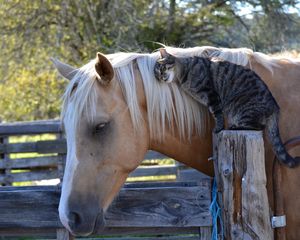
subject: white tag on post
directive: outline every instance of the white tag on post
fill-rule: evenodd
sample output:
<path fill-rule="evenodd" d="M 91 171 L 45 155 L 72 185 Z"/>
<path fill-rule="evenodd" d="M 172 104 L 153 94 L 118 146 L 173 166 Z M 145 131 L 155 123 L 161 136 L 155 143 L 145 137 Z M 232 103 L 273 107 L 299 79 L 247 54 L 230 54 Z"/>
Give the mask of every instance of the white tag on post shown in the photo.
<path fill-rule="evenodd" d="M 271 219 L 271 224 L 272 228 L 277 228 L 286 226 L 286 216 L 284 215 L 280 216 L 273 216 Z"/>

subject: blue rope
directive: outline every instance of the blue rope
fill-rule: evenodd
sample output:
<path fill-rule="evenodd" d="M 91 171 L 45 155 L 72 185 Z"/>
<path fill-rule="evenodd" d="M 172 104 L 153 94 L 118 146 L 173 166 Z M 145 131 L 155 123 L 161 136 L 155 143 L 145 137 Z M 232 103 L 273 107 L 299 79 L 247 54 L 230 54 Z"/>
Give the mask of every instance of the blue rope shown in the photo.
<path fill-rule="evenodd" d="M 215 177 L 213 181 L 212 194 L 212 200 L 209 210 L 210 208 L 210 210 L 212 217 L 212 236 L 211 240 L 224 240 L 223 224 L 222 220 L 222 216 L 221 209 L 217 201 L 217 197 L 218 193 L 217 184 L 215 179 Z"/>

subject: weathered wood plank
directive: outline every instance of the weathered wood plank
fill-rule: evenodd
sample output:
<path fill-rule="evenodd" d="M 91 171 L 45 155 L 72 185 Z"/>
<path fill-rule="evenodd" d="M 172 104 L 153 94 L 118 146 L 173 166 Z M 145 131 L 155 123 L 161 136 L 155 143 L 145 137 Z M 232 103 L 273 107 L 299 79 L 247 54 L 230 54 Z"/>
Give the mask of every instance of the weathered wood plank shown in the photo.
<path fill-rule="evenodd" d="M 5 180 L 6 178 L 5 174 L 1 173 L 0 176 L 0 187 L 2 184 L 2 182 L 4 186 L 4 182 L 7 180 Z"/>
<path fill-rule="evenodd" d="M 57 232 L 56 239 L 59 240 L 73 240 L 74 238 L 69 232 L 67 229 L 59 228 L 58 230 L 57 228 Z"/>
<path fill-rule="evenodd" d="M 44 121 L 24 122 L 4 123 L 0 124 L 0 135 L 16 135 L 31 134 L 52 133 L 56 133 L 61 132 L 59 120 L 46 120 Z"/>
<path fill-rule="evenodd" d="M 262 132 L 254 131 L 223 131 L 214 137 L 214 151 L 215 169 L 218 186 L 221 192 L 221 198 L 219 198 L 223 211 L 223 220 L 225 229 L 225 237 L 227 240 L 234 239 L 260 239 L 269 240 L 274 239 L 273 232 L 270 222 L 269 208 L 266 187 L 266 180 L 264 154 L 264 144 L 262 136 Z"/>
<path fill-rule="evenodd" d="M 182 169 L 178 171 L 177 178 L 178 178 L 177 181 L 202 181 L 202 179 L 210 179 L 211 181 L 211 177 L 208 176 L 201 172 L 196 170 L 197 169 Z"/>
<path fill-rule="evenodd" d="M 203 227 L 199 228 L 200 237 L 199 240 L 211 240 L 212 238 L 212 228 L 210 227 Z"/>
<path fill-rule="evenodd" d="M 102 237 L 101 235 L 101 238 L 83 238 L 83 240 L 199 240 L 199 235 L 193 236 L 176 235 L 168 236 L 162 236 L 161 234 L 157 233 L 157 236 L 147 237 L 146 236 L 142 237 L 123 236 L 113 237 Z M 204 240 L 208 240 L 207 238 Z M 80 239 L 82 239 L 81 237 Z"/>
<path fill-rule="evenodd" d="M 210 196 L 210 188 L 205 185 L 193 187 L 148 188 L 144 189 L 138 188 L 130 188 L 122 189 L 118 197 L 109 209 L 106 215 L 106 219 L 107 227 L 186 227 L 211 226 L 211 217 L 209 212 Z M 60 192 L 57 187 L 51 188 L 47 187 L 47 191 L 28 190 L 15 190 L 9 191 L 6 187 L 3 191 L 0 187 L 0 229 L 11 228 L 58 228 L 63 226 L 59 222 L 57 209 L 59 201 Z"/>
<path fill-rule="evenodd" d="M 148 160 L 149 159 L 164 159 L 169 158 L 169 157 L 160 153 L 155 151 L 149 150 L 144 157 L 144 159 Z"/>
<path fill-rule="evenodd" d="M 203 227 L 176 227 L 171 227 L 122 227 L 106 227 L 103 231 L 99 232 L 98 233 L 98 234 L 105 235 L 121 235 L 119 234 L 126 235 L 149 234 L 199 234 L 199 230 Z"/>
<path fill-rule="evenodd" d="M 46 157 L 41 157 L 27 158 L 15 159 L 11 159 L 8 163 L 11 169 L 21 169 L 25 168 L 28 169 L 38 167 L 53 167 L 58 165 L 58 161 L 59 162 L 61 157 L 59 156 L 48 156 Z M 1 159 L 0 161 L 0 169 L 5 169 L 6 167 L 3 161 Z"/>
<path fill-rule="evenodd" d="M 210 188 L 210 181 L 204 179 L 200 182 L 152 182 L 132 183 L 125 183 L 123 187 L 124 189 L 131 188 L 137 189 L 144 188 L 169 188 L 184 187 L 188 187 L 205 186 L 206 188 Z M 4 186 L 0 188 L 0 195 L 2 193 L 1 192 L 12 191 L 20 191 L 20 190 L 29 192 L 30 191 L 32 192 L 37 191 L 42 192 L 53 191 L 53 189 L 59 189 L 59 187 L 55 186 L 32 186 L 14 187 L 10 186 L 8 187 Z"/>
<path fill-rule="evenodd" d="M 31 181 L 35 181 L 51 179 L 59 178 L 59 175 L 57 170 L 34 170 L 36 171 L 26 172 L 12 173 L 4 175 L 0 174 L 0 182 L 8 180 L 11 182 L 18 182 Z"/>
<path fill-rule="evenodd" d="M 169 191 L 163 191 L 163 189 L 145 189 L 138 191 L 135 189 L 127 189 L 126 193 L 120 194 L 117 201 L 113 203 L 106 215 L 107 224 L 116 227 L 121 227 L 128 224 L 129 221 L 132 226 L 139 227 L 143 227 L 146 225 L 149 227 L 160 227 L 179 226 L 183 227 L 198 226 L 209 226 L 211 223 L 211 218 L 209 212 L 210 197 L 209 195 L 204 187 L 179 187 L 177 188 L 169 189 Z"/>
<path fill-rule="evenodd" d="M 9 154 L 2 153 L 0 157 L 4 160 L 2 160 L 4 167 L 4 171 L 2 171 L 2 173 L 4 176 L 3 180 L 1 185 L 7 185 L 7 186 L 12 184 L 12 182 L 9 178 L 8 175 L 9 175 L 11 171 L 11 167 L 9 166 L 10 158 Z M 0 139 L 0 143 L 3 144 L 7 144 L 8 142 L 8 137 L 2 136 Z"/>
<path fill-rule="evenodd" d="M 149 176 L 169 175 L 171 175 L 177 174 L 177 167 L 173 165 L 158 165 L 158 166 L 140 167 L 138 168 L 130 174 L 130 177 Z"/>
<path fill-rule="evenodd" d="M 40 141 L 34 142 L 15 143 L 9 144 L 0 144 L 0 153 L 25 153 L 29 152 L 46 153 L 66 153 L 66 143 L 65 139 L 59 139 L 57 140 Z"/>
<path fill-rule="evenodd" d="M 31 142 L 3 144 L 0 144 L 0 154 L 7 153 L 24 153 L 28 152 L 47 153 L 66 153 L 67 148 L 66 141 L 64 138 L 60 138 L 62 139 L 52 140 L 43 141 Z M 157 152 L 152 151 L 148 151 L 145 156 L 145 159 L 160 159 L 169 158 Z"/>
<path fill-rule="evenodd" d="M 95 237 L 100 235 L 103 236 L 110 235 L 108 236 L 125 235 L 132 235 L 143 234 L 141 235 L 150 234 L 192 234 L 196 235 L 202 232 L 202 228 L 206 229 L 210 227 L 194 227 L 182 228 L 178 227 L 158 228 L 134 228 L 130 227 L 122 228 L 117 228 L 107 227 L 100 233 L 91 236 L 91 237 L 95 236 Z M 14 228 L 6 229 L 0 228 L 0 237 L 12 237 L 25 236 L 27 237 L 32 236 L 39 237 L 56 238 L 57 228 L 28 228 L 24 229 L 20 228 Z M 205 239 L 206 240 L 209 238 Z"/>
<path fill-rule="evenodd" d="M 58 164 L 57 162 L 57 167 L 60 181 L 62 184 L 64 172 L 66 161 L 67 154 L 65 153 L 58 153 L 59 159 Z M 63 138 L 64 140 L 64 137 L 62 133 L 58 133 L 60 134 L 57 134 L 57 138 L 62 140 Z"/>

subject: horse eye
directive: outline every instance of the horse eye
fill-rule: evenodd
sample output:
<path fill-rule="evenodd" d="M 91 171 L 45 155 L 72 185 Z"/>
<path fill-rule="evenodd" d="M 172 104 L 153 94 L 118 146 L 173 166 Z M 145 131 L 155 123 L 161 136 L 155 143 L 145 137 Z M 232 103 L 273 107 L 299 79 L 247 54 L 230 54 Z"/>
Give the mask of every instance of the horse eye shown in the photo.
<path fill-rule="evenodd" d="M 100 133 L 104 128 L 107 124 L 107 122 L 102 122 L 104 123 L 101 123 L 95 126 L 94 132 L 96 133 Z"/>

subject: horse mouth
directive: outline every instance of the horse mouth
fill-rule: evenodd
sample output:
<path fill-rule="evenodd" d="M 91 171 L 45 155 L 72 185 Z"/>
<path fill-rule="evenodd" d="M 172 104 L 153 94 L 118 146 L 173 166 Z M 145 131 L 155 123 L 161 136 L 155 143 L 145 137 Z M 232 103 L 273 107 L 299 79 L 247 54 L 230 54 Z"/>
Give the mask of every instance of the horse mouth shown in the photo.
<path fill-rule="evenodd" d="M 99 232 L 103 231 L 103 230 L 105 226 L 105 220 L 103 211 L 101 211 L 97 216 L 94 226 L 94 229 L 92 233 L 93 234 L 99 233 Z"/>

